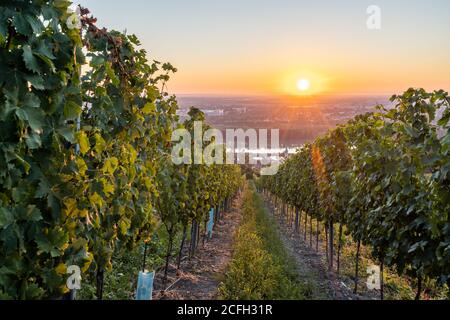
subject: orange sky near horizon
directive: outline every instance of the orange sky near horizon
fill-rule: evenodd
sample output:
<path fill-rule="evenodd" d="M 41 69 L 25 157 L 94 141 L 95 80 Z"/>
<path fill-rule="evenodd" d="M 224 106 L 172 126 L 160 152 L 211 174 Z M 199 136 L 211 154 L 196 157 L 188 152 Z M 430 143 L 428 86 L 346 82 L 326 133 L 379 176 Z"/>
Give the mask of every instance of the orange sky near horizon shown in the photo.
<path fill-rule="evenodd" d="M 450 32 L 450 1 L 442 0 L 421 1 L 417 0 L 377 0 L 381 12 L 382 26 L 380 30 L 369 30 L 366 25 L 368 15 L 366 11 L 371 2 L 364 0 L 321 1 L 291 0 L 274 0 L 218 1 L 195 0 L 191 1 L 173 0 L 154 3 L 144 0 L 135 0 L 125 3 L 119 0 L 110 0 L 107 6 L 95 0 L 80 0 L 76 2 L 89 8 L 101 24 L 109 28 L 135 33 L 141 40 L 151 59 L 170 62 L 179 70 L 168 83 L 169 92 L 179 94 L 258 95 L 285 94 L 290 95 L 341 94 L 378 94 L 389 95 L 402 92 L 410 87 L 423 87 L 429 91 L 437 89 L 450 90 L 450 41 L 446 41 Z M 301 78 L 310 81 L 310 89 L 302 92 L 297 89 L 297 83 Z"/>
<path fill-rule="evenodd" d="M 431 64 L 419 69 L 410 69 L 400 66 L 390 66 L 386 64 L 382 64 L 371 67 L 355 68 L 348 73 L 337 68 L 329 68 L 324 72 L 320 68 L 308 67 L 288 66 L 281 70 L 261 70 L 257 68 L 247 70 L 238 74 L 231 67 L 230 70 L 212 69 L 185 71 L 181 68 L 177 74 L 173 75 L 169 85 L 169 90 L 181 94 L 224 94 L 241 95 L 252 94 L 259 95 L 270 94 L 293 95 L 328 94 L 394 94 L 412 87 L 422 87 L 430 91 L 439 89 L 450 90 L 449 68 L 440 68 L 438 64 Z M 297 82 L 301 79 L 306 79 L 310 81 L 312 87 L 304 92 L 300 92 L 297 88 Z M 389 69 L 390 73 L 386 73 L 385 69 Z"/>

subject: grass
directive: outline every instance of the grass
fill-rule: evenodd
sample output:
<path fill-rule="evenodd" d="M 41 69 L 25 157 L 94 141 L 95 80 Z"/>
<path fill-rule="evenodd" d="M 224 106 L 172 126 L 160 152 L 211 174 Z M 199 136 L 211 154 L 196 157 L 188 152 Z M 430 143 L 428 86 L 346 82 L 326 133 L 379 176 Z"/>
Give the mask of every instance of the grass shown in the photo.
<path fill-rule="evenodd" d="M 281 299 L 292 300 L 306 299 L 311 291 L 306 284 L 299 280 L 295 262 L 286 249 L 279 235 L 276 221 L 270 216 L 265 208 L 261 198 L 256 193 L 253 186 L 248 186 L 245 191 L 244 200 L 242 211 L 243 215 L 243 221 L 237 233 L 233 257 L 228 269 L 225 280 L 219 288 L 222 299 L 241 300 L 277 300 Z"/>

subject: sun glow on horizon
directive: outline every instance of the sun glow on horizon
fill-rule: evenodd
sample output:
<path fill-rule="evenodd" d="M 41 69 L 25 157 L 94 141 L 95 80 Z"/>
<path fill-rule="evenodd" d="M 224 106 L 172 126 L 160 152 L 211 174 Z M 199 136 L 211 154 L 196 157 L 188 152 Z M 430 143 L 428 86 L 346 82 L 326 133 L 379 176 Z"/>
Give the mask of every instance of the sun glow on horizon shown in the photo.
<path fill-rule="evenodd" d="M 300 92 L 304 92 L 309 90 L 311 88 L 311 84 L 309 80 L 305 78 L 304 78 L 297 80 L 297 88 Z"/>
<path fill-rule="evenodd" d="M 279 80 L 279 86 L 274 91 L 280 92 L 278 93 L 295 96 L 311 96 L 320 94 L 325 92 L 329 92 L 331 88 L 330 76 L 322 71 L 292 67 L 290 69 L 281 73 L 278 78 Z"/>

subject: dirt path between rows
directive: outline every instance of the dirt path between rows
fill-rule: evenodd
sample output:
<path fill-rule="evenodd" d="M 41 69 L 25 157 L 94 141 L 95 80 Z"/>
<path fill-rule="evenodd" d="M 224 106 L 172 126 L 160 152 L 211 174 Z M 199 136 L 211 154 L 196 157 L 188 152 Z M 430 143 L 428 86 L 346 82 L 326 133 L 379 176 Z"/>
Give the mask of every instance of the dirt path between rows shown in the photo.
<path fill-rule="evenodd" d="M 241 222 L 242 193 L 235 198 L 229 211 L 224 213 L 220 221 L 215 225 L 212 239 L 205 242 L 204 247 L 201 242 L 195 256 L 190 259 L 186 259 L 182 262 L 181 270 L 177 271 L 174 265 L 170 265 L 169 277 L 167 283 L 168 290 L 156 290 L 154 294 L 154 299 L 187 300 L 212 300 L 217 299 L 219 293 L 218 288 L 220 284 L 224 279 L 227 267 L 232 257 L 233 251 L 235 234 Z M 157 279 L 155 279 L 155 284 L 157 283 Z"/>
<path fill-rule="evenodd" d="M 155 290 L 153 298 L 157 300 L 213 300 L 219 298 L 218 287 L 224 279 L 227 267 L 232 258 L 235 234 L 241 222 L 241 212 L 243 197 L 242 193 L 234 199 L 231 209 L 223 214 L 222 220 L 215 225 L 213 238 L 205 243 L 204 247 L 200 244 L 195 256 L 182 262 L 181 270 L 176 270 L 176 266 L 170 264 L 168 282 L 163 287 L 158 276 L 155 280 Z M 355 295 L 350 287 L 348 279 L 341 279 L 335 271 L 329 271 L 324 251 L 315 252 L 315 242 L 313 247 L 309 247 L 309 240 L 305 242 L 303 236 L 292 229 L 283 218 L 276 216 L 278 223 L 280 237 L 289 253 L 295 259 L 300 280 L 307 282 L 311 291 L 308 298 L 314 300 L 365 300 L 374 299 L 374 297 Z M 271 214 L 274 209 L 273 205 L 265 201 L 265 205 Z"/>
<path fill-rule="evenodd" d="M 370 300 L 375 298 L 368 296 L 355 295 L 349 284 L 349 279 L 343 279 L 339 277 L 335 271 L 329 271 L 325 252 L 319 251 L 318 253 L 315 248 L 315 242 L 313 242 L 313 247 L 309 247 L 309 235 L 306 243 L 304 237 L 289 226 L 283 218 L 276 216 L 279 226 L 280 232 L 280 236 L 285 246 L 290 254 L 295 260 L 297 264 L 298 273 L 300 278 L 310 284 L 311 291 L 311 299 L 316 300 Z M 274 212 L 274 206 L 265 200 L 265 204 L 270 213 Z"/>

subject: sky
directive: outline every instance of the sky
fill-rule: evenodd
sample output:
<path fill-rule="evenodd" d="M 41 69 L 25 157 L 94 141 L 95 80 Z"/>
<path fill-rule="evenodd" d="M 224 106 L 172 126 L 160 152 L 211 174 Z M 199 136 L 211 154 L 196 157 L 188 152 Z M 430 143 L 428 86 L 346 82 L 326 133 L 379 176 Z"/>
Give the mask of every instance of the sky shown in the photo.
<path fill-rule="evenodd" d="M 400 93 L 410 87 L 423 87 L 429 90 L 441 89 L 450 90 L 450 1 L 446 0 L 339 0 L 221 0 L 74 0 L 74 2 L 89 8 L 100 26 L 136 34 L 149 54 L 149 58 L 172 63 L 178 70 L 169 83 L 169 91 L 178 94 L 248 95 L 297 94 L 389 94 Z M 366 23 L 369 17 L 366 11 L 369 5 L 377 5 L 381 11 L 381 30 L 369 30 Z M 307 90 L 299 92 L 297 82 L 305 79 L 309 85 Z"/>

